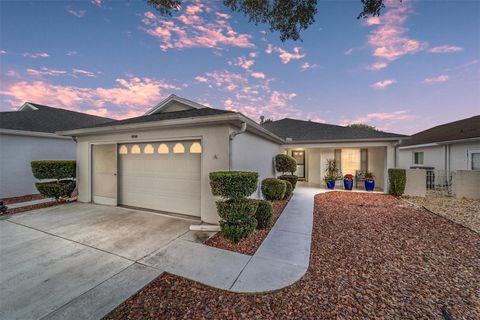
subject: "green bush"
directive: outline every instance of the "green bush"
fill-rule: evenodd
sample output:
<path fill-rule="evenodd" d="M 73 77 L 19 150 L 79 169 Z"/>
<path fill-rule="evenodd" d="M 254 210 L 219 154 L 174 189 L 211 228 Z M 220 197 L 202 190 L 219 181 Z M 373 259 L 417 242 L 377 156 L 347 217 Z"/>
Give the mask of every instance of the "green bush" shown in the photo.
<path fill-rule="evenodd" d="M 406 173 L 405 169 L 396 169 L 390 168 L 389 170 L 388 168 L 389 186 L 389 194 L 396 196 L 402 196 L 405 190 L 406 178 Z"/>
<path fill-rule="evenodd" d="M 241 239 L 246 237 L 256 229 L 257 223 L 255 217 L 251 216 L 244 216 L 234 221 L 228 221 L 220 220 L 220 227 L 224 236 L 224 237 L 228 239 L 234 243 L 238 243 Z"/>
<path fill-rule="evenodd" d="M 286 183 L 286 189 L 285 194 L 283 198 L 283 199 L 287 199 L 291 196 L 293 192 L 293 188 L 291 183 L 290 182 L 285 180 L 284 182 Z"/>
<path fill-rule="evenodd" d="M 265 199 L 271 201 L 277 200 L 281 200 L 284 198 L 286 190 L 286 182 L 282 180 L 274 178 L 267 178 L 262 181 L 261 185 L 261 189 Z"/>
<path fill-rule="evenodd" d="M 31 162 L 32 173 L 36 179 L 72 179 L 76 177 L 76 161 L 72 160 L 36 160 Z"/>
<path fill-rule="evenodd" d="M 254 216 L 257 209 L 258 203 L 255 199 L 242 199 L 242 201 L 226 200 L 218 200 L 216 203 L 217 211 L 219 215 L 223 220 L 230 221 L 234 221 L 240 219 L 244 216 Z"/>
<path fill-rule="evenodd" d="M 296 167 L 297 165 L 296 161 L 293 157 L 283 154 L 279 154 L 275 156 L 275 166 L 276 170 L 283 173 L 288 172 L 292 174 L 296 171 Z"/>
<path fill-rule="evenodd" d="M 257 229 L 265 229 L 271 226 L 272 222 L 272 212 L 273 210 L 272 205 L 269 201 L 265 200 L 257 200 L 258 204 L 258 205 L 257 209 L 255 213 L 255 217 L 257 221 Z"/>
<path fill-rule="evenodd" d="M 296 185 L 298 180 L 298 176 L 294 175 L 281 175 L 283 176 L 279 176 L 278 179 L 290 182 L 292 186 L 292 192 L 296 187 Z"/>
<path fill-rule="evenodd" d="M 64 197 L 69 197 L 74 190 L 76 185 L 76 182 L 72 180 L 62 180 L 64 181 L 54 182 L 35 183 L 37 190 L 43 195 L 49 197 L 53 197 L 57 199 Z"/>
<path fill-rule="evenodd" d="M 258 173 L 254 172 L 228 171 L 222 171 L 218 172 L 211 172 L 209 176 L 211 189 L 213 195 L 229 199 L 241 199 L 251 195 L 257 189 Z"/>

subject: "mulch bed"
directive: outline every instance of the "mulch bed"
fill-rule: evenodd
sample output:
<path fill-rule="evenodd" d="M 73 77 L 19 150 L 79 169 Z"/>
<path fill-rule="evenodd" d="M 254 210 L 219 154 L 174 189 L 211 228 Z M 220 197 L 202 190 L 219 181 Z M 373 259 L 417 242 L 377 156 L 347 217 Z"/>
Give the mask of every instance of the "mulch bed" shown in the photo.
<path fill-rule="evenodd" d="M 222 232 L 219 232 L 206 241 L 205 244 L 214 247 L 248 255 L 253 255 L 257 250 L 260 246 L 263 241 L 266 237 L 271 229 L 271 227 L 263 230 L 256 230 L 246 238 L 242 239 L 239 243 L 235 244 L 230 241 L 223 236 Z M 279 217 L 288 203 L 290 198 L 285 200 L 273 201 L 272 206 L 273 207 L 272 214 L 272 226 L 276 221 Z"/>
<path fill-rule="evenodd" d="M 236 294 L 211 288 L 183 278 L 167 274 L 156 279 L 109 314 L 105 319 L 322 319 L 443 319 L 441 311 L 442 306 L 456 319 L 480 319 L 480 237 L 475 233 L 459 225 L 432 214 L 423 209 L 406 206 L 404 202 L 387 195 L 339 192 L 316 195 L 310 266 L 305 276 L 292 286 L 271 293 L 259 294 Z"/>
<path fill-rule="evenodd" d="M 29 201 L 34 200 L 44 199 L 45 197 L 41 194 L 31 194 L 29 195 L 20 196 L 16 197 L 13 197 L 1 199 L 0 200 L 4 202 L 4 205 Z"/>
<path fill-rule="evenodd" d="M 52 201 L 50 202 L 42 203 L 18 208 L 10 209 L 7 210 L 6 213 L 0 214 L 0 216 L 10 216 L 19 213 L 27 211 L 49 207 L 55 206 L 67 203 L 67 202 L 62 201 L 58 202 L 56 201 Z"/>

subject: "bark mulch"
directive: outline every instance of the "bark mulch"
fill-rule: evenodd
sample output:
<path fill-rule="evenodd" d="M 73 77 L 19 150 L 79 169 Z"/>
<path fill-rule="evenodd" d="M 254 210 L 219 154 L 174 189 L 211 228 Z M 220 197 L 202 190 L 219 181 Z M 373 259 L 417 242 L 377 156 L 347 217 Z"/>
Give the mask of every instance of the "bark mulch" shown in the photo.
<path fill-rule="evenodd" d="M 4 202 L 4 205 L 29 201 L 33 200 L 37 200 L 45 198 L 42 194 L 32 194 L 28 195 L 13 197 L 1 199 L 0 200 Z"/>
<path fill-rule="evenodd" d="M 333 319 L 443 319 L 441 309 L 445 308 L 455 319 L 480 319 L 480 237 L 468 229 L 421 209 L 405 205 L 404 201 L 385 195 L 357 193 L 334 192 L 316 195 L 310 266 L 305 276 L 292 286 L 271 293 L 257 294 L 237 294 L 214 289 L 180 277 L 167 274 L 156 279 L 109 314 L 105 319 Z"/>
<path fill-rule="evenodd" d="M 263 230 L 256 230 L 246 238 L 242 239 L 239 243 L 235 244 L 230 241 L 223 236 L 222 232 L 219 232 L 206 241 L 205 244 L 214 247 L 248 255 L 253 255 L 257 250 L 260 246 L 268 234 L 272 227 Z M 281 214 L 291 198 L 285 200 L 273 201 L 272 206 L 273 207 L 272 214 L 272 226 L 273 226 Z"/>

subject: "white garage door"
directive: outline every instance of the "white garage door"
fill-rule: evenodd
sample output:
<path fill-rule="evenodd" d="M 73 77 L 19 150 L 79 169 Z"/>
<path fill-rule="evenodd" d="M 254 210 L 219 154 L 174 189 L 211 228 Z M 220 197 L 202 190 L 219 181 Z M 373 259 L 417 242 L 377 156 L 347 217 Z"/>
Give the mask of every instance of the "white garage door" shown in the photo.
<path fill-rule="evenodd" d="M 196 216 L 200 216 L 201 160 L 202 147 L 199 141 L 174 141 L 172 142 L 160 142 L 129 144 L 119 144 L 118 149 L 119 173 L 119 204 L 162 211 Z"/>

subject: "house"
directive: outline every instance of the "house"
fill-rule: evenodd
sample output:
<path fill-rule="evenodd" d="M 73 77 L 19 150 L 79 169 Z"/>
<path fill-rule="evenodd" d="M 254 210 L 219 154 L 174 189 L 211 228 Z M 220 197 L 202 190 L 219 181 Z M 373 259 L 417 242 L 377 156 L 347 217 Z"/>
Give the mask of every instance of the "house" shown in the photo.
<path fill-rule="evenodd" d="M 84 127 L 114 121 L 110 119 L 28 102 L 22 105 L 17 111 L 5 112 L 0 112 L 0 199 L 39 193 L 35 187 L 35 180 L 32 173 L 30 164 L 32 160 L 53 159 L 59 159 L 72 160 L 76 159 L 76 144 L 71 138 L 55 134 L 56 131 Z"/>
<path fill-rule="evenodd" d="M 282 151 L 292 154 L 298 161 L 298 173 L 307 182 L 320 185 L 326 159 L 337 157 L 345 174 L 362 168 L 374 171 L 381 189 L 385 186 L 387 168 L 394 167 L 395 145 L 405 136 L 394 134 L 363 130 L 290 119 L 276 121 L 262 126 L 240 113 L 210 108 L 177 96 L 172 95 L 142 116 L 80 129 L 63 131 L 58 134 L 74 137 L 77 142 L 78 181 L 79 201 L 110 205 L 117 205 L 161 211 L 196 217 L 207 223 L 218 223 L 218 217 L 209 183 L 209 172 L 227 170 L 257 171 L 261 179 L 275 175 L 273 157 Z"/>
<path fill-rule="evenodd" d="M 427 168 L 447 173 L 459 170 L 480 170 L 480 115 L 438 126 L 413 134 L 410 139 L 403 141 L 399 147 L 399 167 L 404 169 L 413 168 Z"/>

